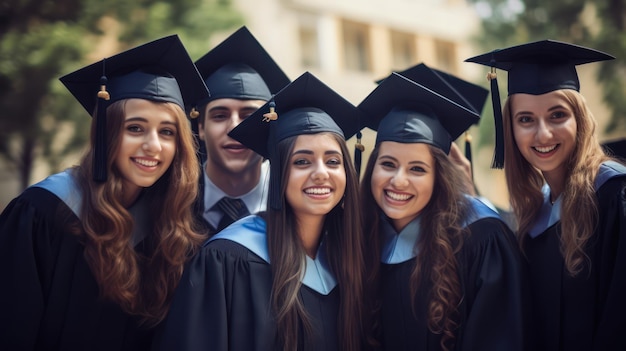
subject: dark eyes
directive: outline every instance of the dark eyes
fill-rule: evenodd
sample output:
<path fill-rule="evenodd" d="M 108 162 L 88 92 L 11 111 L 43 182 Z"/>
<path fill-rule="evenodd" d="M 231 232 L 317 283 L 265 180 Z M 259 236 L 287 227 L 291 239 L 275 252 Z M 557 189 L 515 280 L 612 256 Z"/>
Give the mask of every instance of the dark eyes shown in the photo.
<path fill-rule="evenodd" d="M 567 117 L 570 115 L 565 111 L 555 111 L 550 115 L 550 119 L 562 119 Z M 518 123 L 529 123 L 534 121 L 534 117 L 530 115 L 522 115 L 517 118 Z"/>
<path fill-rule="evenodd" d="M 131 133 L 135 134 L 139 134 L 145 131 L 145 130 L 141 125 L 131 124 L 126 127 L 126 130 Z M 166 136 L 175 136 L 176 134 L 176 130 L 172 128 L 166 127 L 159 130 L 159 134 Z"/>
<path fill-rule="evenodd" d="M 394 168 L 396 167 L 394 163 L 389 161 L 383 161 L 379 163 L 382 167 L 389 168 Z"/>
<path fill-rule="evenodd" d="M 398 168 L 398 167 L 394 162 L 388 161 L 382 161 L 378 164 L 385 169 L 389 169 L 390 170 Z M 418 173 L 426 173 L 426 169 L 420 166 L 415 165 L 409 168 L 410 173 L 411 172 Z"/>
<path fill-rule="evenodd" d="M 312 163 L 309 159 L 303 158 L 298 158 L 300 159 L 296 159 L 293 161 L 293 165 L 299 165 L 299 166 L 311 164 Z M 341 165 L 342 161 L 338 158 L 328 158 L 325 163 L 330 166 L 336 166 Z"/>
<path fill-rule="evenodd" d="M 125 128 L 130 132 L 134 133 L 138 133 L 142 131 L 144 129 L 141 126 L 137 125 L 130 125 Z"/>

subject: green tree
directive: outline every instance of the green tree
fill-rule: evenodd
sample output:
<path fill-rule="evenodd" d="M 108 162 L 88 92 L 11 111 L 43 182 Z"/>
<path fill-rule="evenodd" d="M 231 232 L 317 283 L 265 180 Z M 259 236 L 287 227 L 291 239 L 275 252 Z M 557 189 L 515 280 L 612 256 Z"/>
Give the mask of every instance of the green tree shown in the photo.
<path fill-rule="evenodd" d="M 531 0 L 469 0 L 479 11 L 482 16 L 482 32 L 475 42 L 486 50 L 520 44 L 524 42 L 545 39 L 555 39 L 591 47 L 611 54 L 618 59 L 599 63 L 598 78 L 603 90 L 603 99 L 611 110 L 610 120 L 604 132 L 608 133 L 617 130 L 626 130 L 626 60 L 626 0 L 573 0 L 553 1 Z M 481 135 L 489 135 L 494 133 L 481 133 Z M 491 127 L 488 123 L 484 126 Z"/>
<path fill-rule="evenodd" d="M 6 0 L 0 3 L 0 164 L 18 172 L 22 189 L 28 186 L 34 163 L 38 159 L 46 160 L 55 172 L 60 160 L 78 151 L 86 144 L 90 121 L 85 112 L 58 81 L 60 76 L 102 57 L 89 57 L 105 39 L 112 39 L 119 51 L 170 34 L 178 33 L 193 59 L 208 50 L 208 39 L 215 31 L 234 28 L 243 22 L 242 18 L 233 8 L 230 0 L 146 0 L 132 1 L 112 0 L 106 1 L 84 0 Z"/>

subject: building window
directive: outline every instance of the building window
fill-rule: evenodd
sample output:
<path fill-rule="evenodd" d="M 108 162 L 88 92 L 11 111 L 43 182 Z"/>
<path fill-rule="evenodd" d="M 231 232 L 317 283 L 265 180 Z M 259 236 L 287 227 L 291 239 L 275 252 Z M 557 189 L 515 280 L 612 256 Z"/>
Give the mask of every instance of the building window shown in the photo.
<path fill-rule="evenodd" d="M 346 70 L 366 72 L 371 71 L 370 43 L 370 39 L 367 25 L 344 20 L 342 24 L 344 56 L 344 63 Z"/>
<path fill-rule="evenodd" d="M 455 72 L 457 71 L 455 43 L 441 40 L 435 40 L 435 51 L 437 63 L 440 68 L 449 72 Z"/>
<path fill-rule="evenodd" d="M 301 63 L 304 67 L 309 68 L 320 68 L 320 59 L 318 41 L 318 36 L 316 31 L 314 28 L 306 27 L 301 27 L 299 31 L 301 50 Z"/>
<path fill-rule="evenodd" d="M 396 70 L 402 70 L 407 68 L 413 64 L 416 60 L 416 47 L 414 34 L 392 31 L 391 34 L 392 58 L 392 67 Z"/>

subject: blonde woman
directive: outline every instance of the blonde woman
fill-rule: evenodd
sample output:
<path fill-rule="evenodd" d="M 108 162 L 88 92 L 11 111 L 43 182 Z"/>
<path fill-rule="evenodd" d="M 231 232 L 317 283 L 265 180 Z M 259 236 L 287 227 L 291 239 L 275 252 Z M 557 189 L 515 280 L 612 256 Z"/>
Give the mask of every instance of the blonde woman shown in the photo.
<path fill-rule="evenodd" d="M 551 40 L 544 40 L 511 47 L 475 57 L 467 60 L 508 70 L 508 98 L 504 106 L 501 121 L 502 146 L 495 151 L 502 156 L 511 201 L 519 226 L 517 234 L 528 265 L 532 303 L 532 321 L 535 343 L 532 350 L 626 350 L 626 342 L 622 334 L 626 326 L 626 263 L 626 167 L 605 154 L 595 135 L 596 121 L 581 94 L 576 65 L 612 59 L 610 55 L 589 48 Z"/>

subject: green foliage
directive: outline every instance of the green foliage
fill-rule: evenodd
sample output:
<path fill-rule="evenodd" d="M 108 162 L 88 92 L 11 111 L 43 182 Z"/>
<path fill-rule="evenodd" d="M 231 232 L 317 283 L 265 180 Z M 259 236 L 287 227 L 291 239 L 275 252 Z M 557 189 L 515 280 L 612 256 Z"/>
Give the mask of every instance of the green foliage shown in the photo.
<path fill-rule="evenodd" d="M 194 59 L 208 50 L 206 43 L 213 32 L 237 27 L 243 23 L 242 17 L 234 11 L 229 0 L 170 0 L 166 1 L 146 0 L 131 1 L 121 0 L 98 1 L 92 0 L 9 0 L 0 2 L 0 164 L 19 171 L 22 188 L 29 184 L 31 173 L 35 159 L 45 159 L 55 172 L 62 159 L 84 147 L 88 139 L 90 118 L 57 79 L 61 76 L 95 60 L 87 55 L 97 48 L 102 39 L 117 34 L 120 49 L 130 47 L 173 33 L 178 33 Z"/>
<path fill-rule="evenodd" d="M 532 0 L 468 0 L 483 14 L 482 31 L 474 41 L 486 51 L 536 40 L 549 39 L 560 40 L 590 47 L 609 53 L 618 59 L 599 63 L 598 80 L 603 90 L 603 99 L 612 111 L 610 121 L 604 132 L 608 133 L 626 129 L 626 64 L 623 59 L 626 55 L 626 0 L 568 0 L 554 1 Z M 481 123 L 481 135 L 492 135 L 492 123 Z M 499 79 L 501 96 L 505 96 L 505 79 Z M 481 144 L 494 142 L 481 139 Z M 490 106 L 486 112 L 492 112 Z"/>

